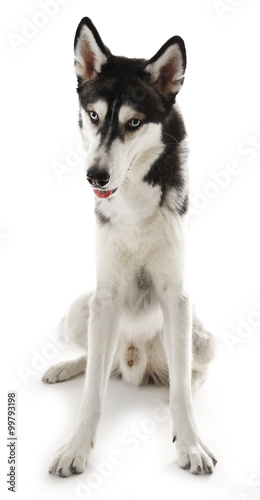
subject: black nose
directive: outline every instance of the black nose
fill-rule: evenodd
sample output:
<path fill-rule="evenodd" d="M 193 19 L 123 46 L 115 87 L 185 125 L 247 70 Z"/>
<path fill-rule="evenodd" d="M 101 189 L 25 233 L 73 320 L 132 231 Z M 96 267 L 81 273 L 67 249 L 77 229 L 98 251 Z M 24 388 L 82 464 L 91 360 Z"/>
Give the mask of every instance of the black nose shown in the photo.
<path fill-rule="evenodd" d="M 108 184 L 110 178 L 110 174 L 105 169 L 101 169 L 95 166 L 90 168 L 87 172 L 87 179 L 89 183 L 93 186 L 94 186 L 102 188 Z"/>

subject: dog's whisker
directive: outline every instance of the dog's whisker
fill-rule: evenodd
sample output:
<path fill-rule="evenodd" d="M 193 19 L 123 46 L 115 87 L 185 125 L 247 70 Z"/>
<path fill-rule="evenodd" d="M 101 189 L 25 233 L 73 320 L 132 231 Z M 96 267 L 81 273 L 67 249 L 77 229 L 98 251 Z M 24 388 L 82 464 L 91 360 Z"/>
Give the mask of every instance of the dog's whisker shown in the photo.
<path fill-rule="evenodd" d="M 174 140 L 176 144 L 179 144 L 176 138 L 173 136 L 164 132 L 163 131 L 163 135 L 167 137 L 169 137 Z"/>

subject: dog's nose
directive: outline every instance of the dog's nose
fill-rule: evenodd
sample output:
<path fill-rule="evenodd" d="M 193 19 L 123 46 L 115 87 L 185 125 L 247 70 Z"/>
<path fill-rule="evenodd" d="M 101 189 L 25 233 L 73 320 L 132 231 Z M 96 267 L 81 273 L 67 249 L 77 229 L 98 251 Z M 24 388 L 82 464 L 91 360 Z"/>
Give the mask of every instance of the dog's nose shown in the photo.
<path fill-rule="evenodd" d="M 89 183 L 93 186 L 99 187 L 101 188 L 105 187 L 108 183 L 110 179 L 110 175 L 108 171 L 104 169 L 99 169 L 99 168 L 95 166 L 90 168 L 87 172 L 87 179 Z"/>

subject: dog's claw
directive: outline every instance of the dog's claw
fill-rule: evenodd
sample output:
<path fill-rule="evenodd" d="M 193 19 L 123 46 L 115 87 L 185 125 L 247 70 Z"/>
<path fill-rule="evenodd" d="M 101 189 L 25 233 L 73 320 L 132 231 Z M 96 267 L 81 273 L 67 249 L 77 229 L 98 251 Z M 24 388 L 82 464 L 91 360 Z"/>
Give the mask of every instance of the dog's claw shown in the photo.
<path fill-rule="evenodd" d="M 190 464 L 191 466 L 190 462 L 187 462 L 184 466 L 180 467 L 184 470 L 189 470 L 190 468 Z"/>
<path fill-rule="evenodd" d="M 84 471 L 80 471 L 77 469 L 77 465 L 73 465 L 71 464 L 70 468 L 74 475 L 75 474 L 80 474 Z"/>
<path fill-rule="evenodd" d="M 197 470 L 195 470 L 191 473 L 194 475 L 199 475 L 200 474 L 202 470 L 200 465 L 198 465 L 197 468 Z"/>
<path fill-rule="evenodd" d="M 174 436 L 172 442 L 173 444 L 176 440 L 176 436 Z"/>

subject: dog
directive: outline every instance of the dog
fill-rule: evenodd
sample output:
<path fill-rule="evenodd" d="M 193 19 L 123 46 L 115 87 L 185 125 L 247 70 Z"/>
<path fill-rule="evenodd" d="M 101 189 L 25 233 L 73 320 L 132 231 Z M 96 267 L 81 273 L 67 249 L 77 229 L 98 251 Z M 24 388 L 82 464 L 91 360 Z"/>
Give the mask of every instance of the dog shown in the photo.
<path fill-rule="evenodd" d="M 150 60 L 114 56 L 104 44 L 97 30 L 89 18 L 82 18 L 75 35 L 75 70 L 78 82 L 79 112 L 79 125 L 87 152 L 86 176 L 95 196 L 95 211 L 97 227 L 97 284 L 95 292 L 79 297 L 72 305 L 62 322 L 62 328 L 67 336 L 85 349 L 86 354 L 75 360 L 60 363 L 48 369 L 43 378 L 44 382 L 53 383 L 63 381 L 86 371 L 85 386 L 77 420 L 70 438 L 57 452 L 50 465 L 49 472 L 62 477 L 83 472 L 90 453 L 95 444 L 98 423 L 103 410 L 104 397 L 110 375 L 121 376 L 126 382 L 135 386 L 152 382 L 169 386 L 169 402 L 173 423 L 173 441 L 176 445 L 179 466 L 195 474 L 212 473 L 218 460 L 200 439 L 195 420 L 193 406 L 193 392 L 204 381 L 209 364 L 215 354 L 215 340 L 198 319 L 188 293 L 185 272 L 185 256 L 188 213 L 188 184 L 186 131 L 180 111 L 176 103 L 176 97 L 182 86 L 186 67 L 186 52 L 183 40 L 178 36 L 171 37 Z"/>

